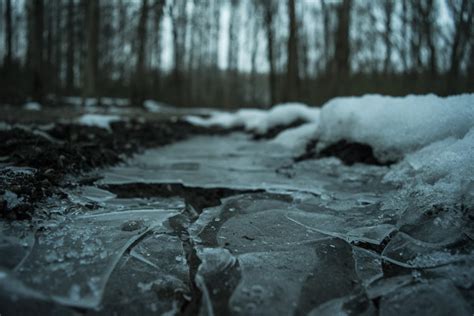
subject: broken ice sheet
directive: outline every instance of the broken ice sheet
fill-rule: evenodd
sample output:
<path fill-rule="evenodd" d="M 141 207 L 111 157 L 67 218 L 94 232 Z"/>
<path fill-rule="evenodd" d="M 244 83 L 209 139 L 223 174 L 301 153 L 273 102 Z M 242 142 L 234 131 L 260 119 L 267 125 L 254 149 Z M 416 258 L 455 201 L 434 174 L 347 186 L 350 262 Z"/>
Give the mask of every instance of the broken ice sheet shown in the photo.
<path fill-rule="evenodd" d="M 238 262 L 241 268 L 241 280 L 229 302 L 231 311 L 235 314 L 250 315 L 273 315 L 306 314 L 316 307 L 329 301 L 359 291 L 358 278 L 354 269 L 354 262 L 351 256 L 351 246 L 339 239 L 329 239 L 297 246 L 287 251 L 274 251 L 249 253 L 237 256 Z"/>
<path fill-rule="evenodd" d="M 0 312 L 5 315 L 71 315 L 74 313 L 67 307 L 61 306 L 50 301 L 49 302 L 46 296 L 39 292 L 31 289 L 26 286 L 19 280 L 13 276 L 11 272 L 0 269 Z"/>
<path fill-rule="evenodd" d="M 467 240 L 461 248 L 458 243 L 452 244 L 441 244 L 429 243 L 418 240 L 404 233 L 399 232 L 392 238 L 382 253 L 383 259 L 400 266 L 408 268 L 426 268 L 439 266 L 454 262 L 461 261 L 474 262 L 474 254 L 472 241 Z"/>
<path fill-rule="evenodd" d="M 100 309 L 96 311 L 89 311 L 89 314 L 103 314 L 106 310 L 108 314 L 120 314 L 141 315 L 153 313 L 163 314 L 176 308 L 180 309 L 190 296 L 190 289 L 189 270 L 181 240 L 176 236 L 169 235 L 169 233 L 153 232 L 148 235 L 130 250 L 130 253 L 123 256 L 112 273 L 106 287 Z"/>
<path fill-rule="evenodd" d="M 272 203 L 268 202 L 270 194 L 266 193 L 253 193 L 251 194 L 234 196 L 223 201 L 222 206 L 204 212 L 199 223 L 211 213 L 208 223 L 201 223 L 201 232 L 196 235 L 206 246 L 219 245 L 228 247 L 232 251 L 255 251 L 259 247 L 266 250 L 271 249 L 279 249 L 298 243 L 330 237 L 339 237 L 350 242 L 357 241 L 367 242 L 379 245 L 395 228 L 391 215 L 382 213 L 376 204 L 341 210 L 334 210 L 322 206 L 323 200 L 317 197 L 306 198 L 306 195 L 296 194 L 287 195 L 286 198 L 277 199 L 286 195 L 274 195 Z M 242 247 L 240 250 L 236 246 Z"/>
<path fill-rule="evenodd" d="M 382 261 L 379 255 L 370 251 L 357 247 L 353 247 L 352 251 L 355 262 L 356 272 L 365 287 L 375 280 L 383 276 Z"/>
<path fill-rule="evenodd" d="M 93 308 L 99 306 L 104 288 L 114 268 L 126 249 L 152 229 L 157 230 L 169 217 L 177 214 L 180 210 L 166 209 L 135 209 L 118 212 L 110 212 L 72 217 L 59 224 L 51 226 L 37 232 L 36 243 L 30 254 L 15 270 L 15 276 L 28 286 L 39 291 L 57 302 L 67 305 L 88 308 Z"/>
<path fill-rule="evenodd" d="M 389 295 L 383 297 L 380 301 L 379 313 L 383 316 L 414 315 L 472 315 L 469 305 L 465 302 L 462 296 L 453 284 L 448 280 L 438 279 L 417 284 L 400 287 Z"/>
<path fill-rule="evenodd" d="M 92 202 L 98 203 L 102 203 L 112 199 L 117 196 L 111 192 L 92 186 L 82 186 L 72 191 L 67 192 L 69 197 L 72 202 L 83 205 Z"/>
<path fill-rule="evenodd" d="M 13 269 L 28 255 L 34 243 L 34 236 L 28 227 L 27 223 L 24 223 L 20 221 L 14 222 L 6 222 L 0 221 L 0 267 L 8 269 Z"/>
<path fill-rule="evenodd" d="M 364 293 L 360 292 L 355 294 L 350 295 L 340 298 L 336 298 L 324 303 L 312 310 L 306 315 L 311 316 L 322 316 L 345 315 L 362 315 L 366 316 L 373 315 L 377 315 L 375 307 L 372 301 L 368 300 Z"/>
<path fill-rule="evenodd" d="M 306 229 L 322 233 L 327 235 L 341 238 L 347 240 L 348 242 L 359 241 L 376 244 L 380 244 L 390 233 L 394 231 L 396 227 L 390 223 L 385 223 L 386 220 L 382 217 L 377 207 L 355 208 L 341 212 L 319 207 L 314 205 L 314 212 L 300 212 L 296 207 L 295 211 L 286 213 L 287 218 L 297 224 Z"/>
<path fill-rule="evenodd" d="M 300 313 L 305 314 L 324 302 L 347 295 L 359 288 L 360 281 L 355 269 L 351 246 L 347 242 L 310 229 L 303 228 L 286 217 L 286 213 L 296 207 L 289 197 L 275 196 L 272 201 L 269 194 L 245 194 L 225 199 L 220 207 L 205 210 L 201 216 L 204 221 L 196 223 L 191 229 L 194 240 L 203 246 L 198 246 L 198 254 L 202 262 L 198 270 L 197 281 L 203 289 L 203 309 L 219 314 L 267 315 Z M 209 248 L 221 246 L 226 248 Z"/>

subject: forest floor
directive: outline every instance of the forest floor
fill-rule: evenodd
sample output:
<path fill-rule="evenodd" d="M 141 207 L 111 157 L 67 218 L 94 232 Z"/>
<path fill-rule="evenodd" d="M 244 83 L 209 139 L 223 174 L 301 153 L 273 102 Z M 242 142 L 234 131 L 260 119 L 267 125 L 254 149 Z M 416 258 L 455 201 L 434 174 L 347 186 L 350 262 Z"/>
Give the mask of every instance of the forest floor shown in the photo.
<path fill-rule="evenodd" d="M 328 148 L 318 156 L 312 150 L 314 143 L 298 156 L 271 141 L 280 131 L 301 124 L 297 122 L 275 128 L 265 135 L 256 136 L 237 129 L 197 127 L 181 119 L 183 110 L 154 113 L 139 109 L 123 108 L 94 109 L 93 113 L 112 117 L 119 112 L 120 120 L 85 122 L 83 109 L 55 106 L 43 107 L 38 112 L 2 104 L 0 112 L 4 113 L 0 127 L 0 314 L 75 315 L 79 314 L 256 315 L 409 314 L 424 315 L 453 313 L 471 315 L 474 303 L 472 276 L 472 234 L 465 223 L 469 210 L 461 208 L 455 217 L 442 208 L 431 208 L 421 216 L 400 223 L 395 204 L 392 209 L 381 205 L 398 197 L 399 189 L 382 181 L 390 168 L 373 157 L 370 146 L 342 141 Z M 453 227 L 443 231 L 435 230 L 446 212 Z"/>

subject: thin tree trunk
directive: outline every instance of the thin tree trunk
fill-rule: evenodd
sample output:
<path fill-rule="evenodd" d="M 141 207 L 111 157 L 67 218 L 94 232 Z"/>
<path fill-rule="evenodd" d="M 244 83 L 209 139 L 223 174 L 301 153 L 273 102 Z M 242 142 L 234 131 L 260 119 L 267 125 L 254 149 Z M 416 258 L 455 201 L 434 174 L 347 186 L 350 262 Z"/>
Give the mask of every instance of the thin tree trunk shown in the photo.
<path fill-rule="evenodd" d="M 74 19 L 74 0 L 69 0 L 67 10 L 67 31 L 68 37 L 67 42 L 66 65 L 66 90 L 69 94 L 73 93 L 75 85 L 74 63 L 75 61 L 75 33 L 74 24 L 75 26 Z"/>
<path fill-rule="evenodd" d="M 327 75 L 330 67 L 329 66 L 331 60 L 329 55 L 330 41 L 330 31 L 329 27 L 330 23 L 329 18 L 329 9 L 327 4 L 325 0 L 321 0 L 322 11 L 323 15 L 323 27 L 324 49 L 324 65 L 325 63 L 324 73 Z"/>
<path fill-rule="evenodd" d="M 135 74 L 135 79 L 132 83 L 132 97 L 131 104 L 135 104 L 139 106 L 143 105 L 146 84 L 145 71 L 146 50 L 147 40 L 147 32 L 148 10 L 148 0 L 142 0 L 142 4 L 139 22 L 137 30 L 137 37 L 138 41 L 137 50 L 137 60 Z"/>
<path fill-rule="evenodd" d="M 349 74 L 350 70 L 350 41 L 349 36 L 350 20 L 350 16 L 351 0 L 343 0 L 342 4 L 338 7 L 338 20 L 336 36 L 335 59 L 334 68 L 335 66 L 335 74 L 341 78 L 347 78 Z"/>
<path fill-rule="evenodd" d="M 62 89 L 62 82 L 61 78 L 63 62 L 62 55 L 62 29 L 61 31 L 62 23 L 62 15 L 63 9 L 61 0 L 56 0 L 55 3 L 56 9 L 55 38 L 55 43 L 54 62 L 55 66 L 54 83 L 56 95 L 58 95 Z"/>
<path fill-rule="evenodd" d="M 32 99 L 38 102 L 42 102 L 44 92 L 43 59 L 43 42 L 44 20 L 43 16 L 44 14 L 44 5 L 43 0 L 34 0 L 32 4 L 32 11 L 30 16 L 32 28 L 31 26 L 30 30 L 32 33 L 31 38 L 31 56 L 32 86 Z"/>
<path fill-rule="evenodd" d="M 238 59 L 239 45 L 238 41 L 239 41 L 238 37 L 240 26 L 238 23 L 238 0 L 231 0 L 231 15 L 229 25 L 228 38 L 229 38 L 227 62 L 227 75 L 228 81 L 226 97 L 226 105 L 231 106 L 236 100 L 240 95 L 239 86 L 237 83 Z"/>
<path fill-rule="evenodd" d="M 392 0 L 386 0 L 383 5 L 384 5 L 385 25 L 384 40 L 386 51 L 386 53 L 384 63 L 384 73 L 387 74 L 390 72 L 391 57 L 392 49 L 391 37 L 392 29 L 392 22 L 391 24 L 393 9 L 393 4 Z"/>
<path fill-rule="evenodd" d="M 287 62 L 286 85 L 286 93 L 285 97 L 286 101 L 294 101 L 298 99 L 299 95 L 299 72 L 298 68 L 299 64 L 298 55 L 298 40 L 297 27 L 295 7 L 295 0 L 288 0 L 289 26 L 289 36 L 287 50 L 287 55 L 288 59 Z"/>
<path fill-rule="evenodd" d="M 83 94 L 84 97 L 98 97 L 97 85 L 98 65 L 98 61 L 99 53 L 98 49 L 99 41 L 99 25 L 100 21 L 99 0 L 87 0 L 87 32 L 86 36 L 87 40 L 87 48 L 85 68 L 85 78 Z"/>
<path fill-rule="evenodd" d="M 161 54 L 162 50 L 161 35 L 161 23 L 163 15 L 164 0 L 155 0 L 154 21 L 155 40 L 156 54 L 157 63 L 156 68 L 157 70 L 154 76 L 153 75 L 154 80 L 152 84 L 154 88 L 155 96 L 156 97 L 160 95 L 162 90 L 162 75 L 160 70 L 161 66 Z"/>
<path fill-rule="evenodd" d="M 6 34 L 5 39 L 5 45 L 6 53 L 4 61 L 4 65 L 9 69 L 11 67 L 12 59 L 12 40 L 13 36 L 12 17 L 12 9 L 11 0 L 6 0 L 5 17 L 6 31 L 5 29 Z"/>
<path fill-rule="evenodd" d="M 273 21 L 275 13 L 274 4 L 271 0 L 267 2 L 263 2 L 264 10 L 265 30 L 267 42 L 267 56 L 269 67 L 269 83 L 270 105 L 273 105 L 277 103 L 276 88 L 276 71 L 275 62 L 274 39 L 275 35 L 274 26 L 274 21 Z"/>

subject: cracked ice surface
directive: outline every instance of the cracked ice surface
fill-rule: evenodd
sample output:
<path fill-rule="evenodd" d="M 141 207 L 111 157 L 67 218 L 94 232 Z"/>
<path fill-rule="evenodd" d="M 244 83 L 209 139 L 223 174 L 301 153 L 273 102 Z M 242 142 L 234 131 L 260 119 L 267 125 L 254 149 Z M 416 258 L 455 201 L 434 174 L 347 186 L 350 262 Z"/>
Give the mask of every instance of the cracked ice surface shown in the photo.
<path fill-rule="evenodd" d="M 276 196 L 264 193 L 237 196 L 226 199 L 221 207 L 206 210 L 190 230 L 199 250 L 198 254 L 202 262 L 197 276 L 210 302 L 202 306 L 210 305 L 216 314 L 229 313 L 240 315 L 273 315 L 278 314 L 309 313 L 314 307 L 338 298 L 348 296 L 348 301 L 354 300 L 349 296 L 357 294 L 360 287 L 361 280 L 368 283 L 380 277 L 382 272 L 380 256 L 369 251 L 352 248 L 350 244 L 342 239 L 333 237 L 329 227 L 324 231 L 313 229 L 310 222 L 304 226 L 289 219 L 287 214 L 314 214 L 318 212 L 318 205 L 300 199 L 296 201 L 289 196 Z M 215 281 L 226 276 L 235 281 L 224 284 Z M 348 219 L 346 226 L 358 224 Z M 319 206 L 319 211 L 324 212 L 328 210 Z M 230 302 L 226 305 L 222 305 L 222 300 Z M 334 230 L 340 229 L 338 225 L 345 224 L 336 224 Z M 318 293 L 318 297 L 314 298 L 314 293 Z"/>
<path fill-rule="evenodd" d="M 364 192 L 358 182 L 365 182 L 370 193 L 370 185 L 385 174 L 384 169 L 380 167 L 360 166 L 350 168 L 333 159 L 307 161 L 297 164 L 293 164 L 294 153 L 290 152 L 281 145 L 264 141 L 258 142 L 252 141 L 247 135 L 235 133 L 229 136 L 201 136 L 160 148 L 149 150 L 131 160 L 128 164 L 112 168 L 105 172 L 104 177 L 98 184 L 113 184 L 117 185 L 137 182 L 154 183 L 180 183 L 191 187 L 214 188 L 224 187 L 233 189 L 250 190 L 262 189 L 269 191 L 302 191 L 319 195 L 323 193 L 325 185 L 342 186 L 347 188 L 354 187 L 359 194 Z M 336 177 L 337 174 L 345 176 Z"/>
<path fill-rule="evenodd" d="M 472 225 L 468 224 L 465 212 L 436 206 L 439 197 L 429 200 L 423 192 L 416 194 L 407 187 L 401 189 L 384 180 L 387 174 L 399 168 L 359 165 L 349 167 L 332 158 L 293 163 L 291 154 L 277 143 L 270 141 L 252 141 L 242 133 L 223 137 L 204 136 L 146 152 L 124 165 L 106 170 L 102 185 L 120 185 L 134 183 L 180 183 L 188 187 L 227 188 L 246 190 L 261 190 L 266 192 L 237 195 L 224 199 L 221 206 L 206 209 L 188 229 L 201 262 L 194 280 L 202 295 L 199 307 L 201 315 L 220 314 L 249 315 L 302 314 L 319 315 L 355 312 L 371 315 L 380 312 L 391 316 L 397 310 L 389 307 L 413 292 L 424 302 L 435 299 L 441 289 L 454 287 L 450 303 L 455 305 L 459 313 L 467 310 L 465 298 L 473 283 L 473 278 L 469 276 L 474 262 L 472 236 Z M 373 300 L 384 301 L 383 307 L 375 306 Z"/>
<path fill-rule="evenodd" d="M 105 205 L 96 212 L 57 215 L 53 219 L 41 221 L 35 235 L 34 242 L 27 236 L 22 239 L 4 224 L 2 248 L 9 249 L 18 243 L 17 249 L 11 253 L 24 256 L 20 260 L 13 257 L 8 260 L 2 259 L 2 267 L 14 267 L 7 275 L 10 286 L 16 289 L 16 294 L 9 293 L 8 287 L 0 291 L 0 297 L 10 296 L 16 299 L 34 299 L 44 301 L 52 301 L 62 305 L 86 308 L 97 308 L 101 303 L 105 292 L 113 290 L 117 275 L 125 265 L 127 274 L 138 265 L 146 263 L 158 268 L 148 273 L 154 275 L 158 270 L 168 272 L 162 276 L 186 275 L 187 268 L 180 267 L 174 258 L 184 255 L 182 251 L 175 242 L 170 241 L 165 244 L 173 249 L 169 251 L 166 247 L 157 247 L 153 241 L 160 239 L 171 230 L 165 226 L 169 218 L 182 212 L 183 203 L 174 199 L 162 199 L 140 207 L 114 207 L 112 203 Z M 169 253 L 173 254 L 172 269 L 166 268 L 166 264 L 152 263 L 144 258 L 154 251 L 161 252 L 166 257 Z M 130 258 L 124 263 L 125 252 L 130 252 Z M 158 309 L 157 302 L 153 301 L 154 309 Z M 28 247 L 31 251 L 18 251 Z M 143 282 L 154 281 L 143 278 Z M 101 192 L 109 197 L 110 193 Z M 11 262 L 15 259 L 15 267 Z M 98 197 L 97 191 L 93 196 Z M 149 249 L 154 247 L 160 250 Z"/>
<path fill-rule="evenodd" d="M 419 296 L 423 305 L 435 299 L 445 290 L 452 289 L 449 301 L 444 298 L 434 302 L 430 310 L 446 311 L 446 305 L 463 315 L 472 308 L 464 300 L 465 291 L 471 288 L 473 283 L 472 272 L 472 242 L 462 236 L 432 232 L 431 237 L 435 242 L 423 241 L 417 238 L 429 239 L 431 234 L 411 232 L 413 237 L 401 231 L 408 229 L 399 226 L 393 214 L 386 214 L 370 204 L 345 209 L 328 207 L 321 198 L 303 196 L 299 194 L 281 195 L 262 193 L 251 193 L 226 198 L 221 206 L 207 209 L 189 229 L 198 250 L 198 256 L 202 262 L 196 278 L 204 295 L 201 312 L 208 315 L 210 310 L 217 314 L 250 315 L 298 314 L 321 315 L 355 312 L 371 315 L 377 313 L 371 300 L 381 297 L 384 304 L 380 309 L 382 314 L 393 315 L 399 310 L 405 313 L 423 314 L 423 308 L 413 303 L 413 308 L 403 307 L 403 301 L 411 294 Z M 382 252 L 361 248 L 367 244 L 380 245 L 389 234 L 394 234 Z M 383 261 L 398 268 L 408 268 L 409 274 L 394 275 L 383 267 Z"/>
<path fill-rule="evenodd" d="M 384 181 L 396 168 L 362 165 L 346 166 L 336 159 L 330 158 L 293 163 L 293 154 L 273 141 L 252 141 L 242 133 L 225 136 L 201 136 L 137 155 L 126 164 L 105 170 L 103 179 L 97 182 L 102 188 L 84 186 L 64 191 L 81 211 L 59 211 L 49 219 L 40 219 L 36 232 L 20 233 L 26 228 L 2 223 L 0 249 L 9 256 L 0 257 L 0 306 L 4 304 L 6 295 L 42 302 L 56 302 L 58 307 L 71 306 L 86 308 L 88 314 L 112 313 L 141 314 L 180 314 L 184 307 L 197 306 L 186 312 L 203 315 L 326 315 L 343 314 L 389 315 L 435 313 L 446 314 L 448 310 L 460 315 L 472 313 L 474 299 L 472 294 L 474 257 L 472 238 L 472 195 L 465 194 L 461 205 L 437 205 L 441 198 L 430 191 L 415 191 L 399 186 Z M 189 188 L 252 190 L 257 192 L 236 194 L 221 200 L 221 204 L 188 213 L 189 202 L 185 196 L 170 198 L 122 198 L 113 193 L 113 185 L 134 184 L 165 184 L 180 183 Z M 90 205 L 98 206 L 98 211 L 82 211 Z"/>

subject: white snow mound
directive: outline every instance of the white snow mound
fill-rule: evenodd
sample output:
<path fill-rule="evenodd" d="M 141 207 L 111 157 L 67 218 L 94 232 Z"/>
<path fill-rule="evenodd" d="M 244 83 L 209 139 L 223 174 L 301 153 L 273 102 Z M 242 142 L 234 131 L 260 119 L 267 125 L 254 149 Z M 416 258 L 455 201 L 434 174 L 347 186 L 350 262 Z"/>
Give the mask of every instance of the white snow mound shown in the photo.
<path fill-rule="evenodd" d="M 120 116 L 116 115 L 93 114 L 92 114 L 84 114 L 78 119 L 78 123 L 82 125 L 90 126 L 94 126 L 106 129 L 110 129 L 110 124 L 113 122 L 119 121 L 121 120 Z"/>
<path fill-rule="evenodd" d="M 453 137 L 449 137 L 443 140 L 435 142 L 413 153 L 409 154 L 399 163 L 393 166 L 388 174 L 384 178 L 385 181 L 403 184 L 410 181 L 420 184 L 429 184 L 445 191 L 448 187 L 453 188 L 457 191 L 470 186 L 474 183 L 474 126 L 463 138 L 457 139 Z"/>
<path fill-rule="evenodd" d="M 28 102 L 24 104 L 23 107 L 25 110 L 34 111 L 40 111 L 42 108 L 41 104 L 37 102 Z"/>
<path fill-rule="evenodd" d="M 186 119 L 190 123 L 201 126 L 219 126 L 225 128 L 243 127 L 247 131 L 263 134 L 273 127 L 280 125 L 288 125 L 299 120 L 307 122 L 319 122 L 320 109 L 316 108 L 312 108 L 300 103 L 286 103 L 275 106 L 268 111 L 257 109 L 243 109 L 233 113 L 215 111 L 211 113 L 210 117 L 204 118 L 197 116 L 187 116 Z"/>
<path fill-rule="evenodd" d="M 474 93 L 443 98 L 433 95 L 397 97 L 392 97 L 376 95 L 368 95 L 360 97 L 352 97 L 336 98 L 326 103 L 321 110 L 320 137 L 321 145 L 333 143 L 342 139 L 371 145 L 374 149 L 375 155 L 380 159 L 395 159 L 431 143 L 449 137 L 462 138 L 474 124 Z"/>
<path fill-rule="evenodd" d="M 152 100 L 145 100 L 143 104 L 143 105 L 149 112 L 156 113 L 168 111 L 170 111 L 174 109 L 170 106 L 164 103 L 159 102 Z"/>
<path fill-rule="evenodd" d="M 312 140 L 317 138 L 317 135 L 319 126 L 318 122 L 313 122 L 311 123 L 307 123 L 297 127 L 285 130 L 272 140 L 269 142 L 276 144 L 278 144 L 291 150 L 295 152 L 296 156 L 300 152 L 305 150 L 306 145 Z"/>

